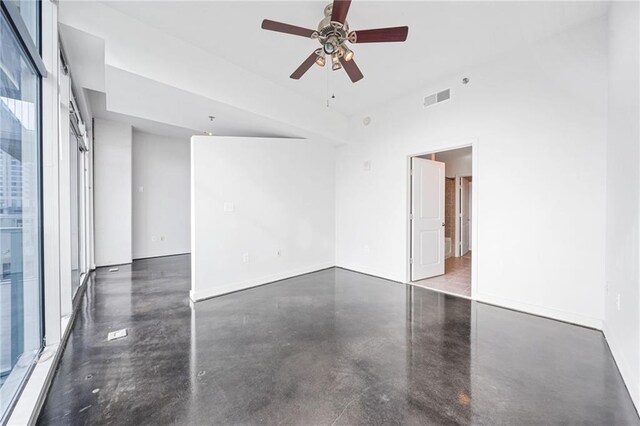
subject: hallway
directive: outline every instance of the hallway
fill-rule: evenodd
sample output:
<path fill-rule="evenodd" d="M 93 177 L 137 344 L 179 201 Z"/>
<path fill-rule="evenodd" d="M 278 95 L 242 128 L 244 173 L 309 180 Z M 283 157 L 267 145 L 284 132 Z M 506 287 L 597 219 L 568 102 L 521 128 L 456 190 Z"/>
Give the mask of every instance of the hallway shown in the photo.
<path fill-rule="evenodd" d="M 445 260 L 445 274 L 440 276 L 414 282 L 413 284 L 423 287 L 467 297 L 471 297 L 471 282 L 472 273 L 471 268 L 472 264 L 471 257 L 473 252 L 469 251 L 464 256 L 458 257 L 451 257 Z"/>
<path fill-rule="evenodd" d="M 336 268 L 332 268 L 196 303 L 192 309 L 189 302 L 189 255 L 135 261 L 113 273 L 101 267 L 87 287 L 73 330 L 38 423 L 43 425 L 82 424 L 438 424 L 640 424 L 637 415 L 603 337 L 598 331 L 487 305 Z M 108 343 L 107 332 L 127 327 L 128 337 Z"/>

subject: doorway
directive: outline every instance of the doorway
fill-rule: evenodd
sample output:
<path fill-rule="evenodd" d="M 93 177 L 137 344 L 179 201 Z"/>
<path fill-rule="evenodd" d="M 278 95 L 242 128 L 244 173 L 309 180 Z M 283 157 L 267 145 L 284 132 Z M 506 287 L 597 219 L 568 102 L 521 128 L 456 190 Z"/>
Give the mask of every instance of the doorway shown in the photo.
<path fill-rule="evenodd" d="M 414 284 L 442 292 L 470 298 L 472 294 L 473 230 L 473 146 L 467 146 L 459 148 L 439 151 L 427 154 L 418 155 L 410 157 L 410 204 L 409 225 L 410 241 L 409 266 L 410 281 Z"/>

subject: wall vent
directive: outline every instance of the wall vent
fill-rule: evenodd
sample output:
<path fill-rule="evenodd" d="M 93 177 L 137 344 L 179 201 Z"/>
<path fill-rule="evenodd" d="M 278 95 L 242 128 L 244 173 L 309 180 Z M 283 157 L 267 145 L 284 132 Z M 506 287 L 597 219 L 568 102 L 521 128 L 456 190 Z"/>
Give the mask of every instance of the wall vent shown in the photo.
<path fill-rule="evenodd" d="M 428 96 L 424 98 L 424 106 L 427 107 L 450 99 L 450 89 L 447 89 Z"/>

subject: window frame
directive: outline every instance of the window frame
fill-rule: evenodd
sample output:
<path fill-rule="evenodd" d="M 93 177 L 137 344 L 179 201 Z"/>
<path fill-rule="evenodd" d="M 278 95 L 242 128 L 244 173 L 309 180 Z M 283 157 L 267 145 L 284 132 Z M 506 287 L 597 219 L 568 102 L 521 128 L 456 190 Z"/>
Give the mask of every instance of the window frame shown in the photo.
<path fill-rule="evenodd" d="M 42 56 L 41 48 L 42 44 L 42 2 L 37 0 L 36 20 L 38 42 L 37 46 L 16 4 L 16 0 L 0 0 L 0 12 L 5 18 L 15 37 L 27 63 L 32 67 L 37 79 L 37 93 L 36 97 L 38 118 L 36 122 L 37 140 L 36 139 L 38 161 L 37 168 L 38 198 L 38 215 L 39 248 L 38 253 L 39 257 L 38 268 L 40 294 L 39 298 L 40 322 L 39 320 L 40 344 L 35 360 L 30 366 L 5 411 L 0 413 L 0 425 L 9 419 L 36 365 L 37 361 L 46 346 L 45 311 L 44 254 L 44 210 L 43 147 L 43 81 L 48 75 Z"/>
<path fill-rule="evenodd" d="M 41 53 L 34 41 L 19 11 L 15 5 L 11 0 L 0 0 L 2 11 L 5 15 L 15 34 L 28 59 L 34 67 L 37 73 L 42 78 L 47 78 L 47 72 L 43 59 L 42 61 Z M 38 27 L 41 27 L 41 5 L 38 1 Z M 38 31 L 39 36 L 41 37 L 41 31 Z"/>

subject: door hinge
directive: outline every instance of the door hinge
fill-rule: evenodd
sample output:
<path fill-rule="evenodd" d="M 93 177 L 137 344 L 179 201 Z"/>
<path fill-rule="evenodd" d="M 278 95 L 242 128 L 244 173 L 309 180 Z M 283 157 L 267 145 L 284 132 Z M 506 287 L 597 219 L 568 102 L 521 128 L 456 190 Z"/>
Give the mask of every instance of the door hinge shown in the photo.
<path fill-rule="evenodd" d="M 410 264 L 413 264 L 414 263 L 413 258 L 410 258 L 409 260 Z"/>
<path fill-rule="evenodd" d="M 409 214 L 409 219 L 412 220 L 413 220 L 413 214 Z"/>

